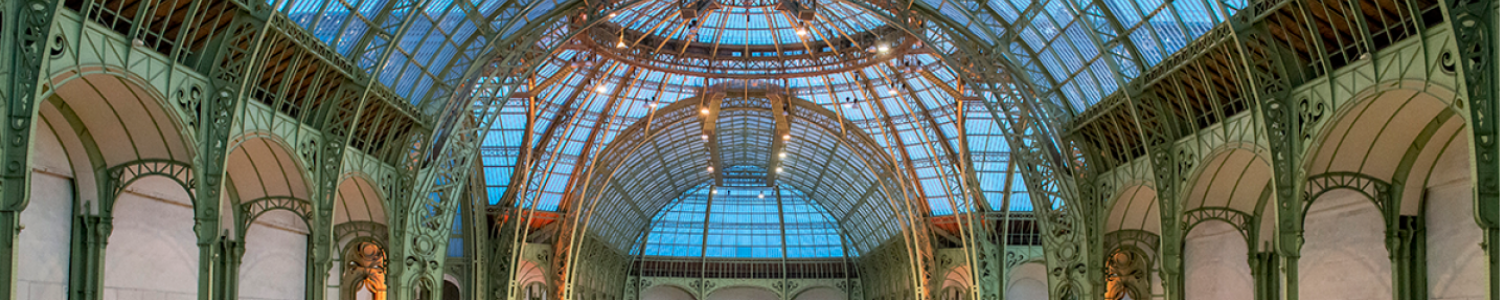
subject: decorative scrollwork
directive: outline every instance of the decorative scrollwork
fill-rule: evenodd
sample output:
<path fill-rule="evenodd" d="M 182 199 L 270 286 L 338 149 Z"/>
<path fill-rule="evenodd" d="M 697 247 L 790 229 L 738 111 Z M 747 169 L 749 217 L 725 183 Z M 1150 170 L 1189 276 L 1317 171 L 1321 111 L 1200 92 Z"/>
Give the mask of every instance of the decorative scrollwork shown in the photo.
<path fill-rule="evenodd" d="M 1325 101 L 1320 98 L 1316 99 L 1302 98 L 1299 102 L 1299 123 L 1302 140 L 1307 141 L 1313 137 L 1314 129 L 1324 118 L 1329 108 Z"/>
<path fill-rule="evenodd" d="M 258 217 L 268 212 L 275 210 L 284 210 L 292 212 L 298 216 L 307 226 L 311 227 L 311 213 L 312 207 L 310 202 L 306 200 L 290 197 L 266 197 L 244 202 L 239 207 L 240 217 L 239 232 L 241 236 Z"/>
<path fill-rule="evenodd" d="M 58 59 L 62 58 L 66 51 L 68 47 L 68 43 L 66 38 L 62 35 L 53 35 L 52 44 L 49 50 L 49 54 L 52 59 Z"/>
<path fill-rule="evenodd" d="M 1456 74 L 1456 70 L 1459 66 L 1458 67 L 1457 55 L 1451 50 L 1446 50 L 1441 53 L 1439 63 L 1441 70 L 1446 74 L 1452 75 Z"/>
<path fill-rule="evenodd" d="M 357 236 L 367 236 L 383 243 L 387 240 L 388 231 L 386 225 L 370 221 L 351 221 L 334 226 L 334 239 L 340 241 Z"/>
<path fill-rule="evenodd" d="M 149 176 L 161 176 L 170 178 L 181 185 L 196 204 L 196 184 L 192 166 L 187 163 L 172 160 L 156 159 L 144 159 L 121 164 L 106 170 L 107 179 L 103 183 L 106 191 L 110 193 L 106 198 L 100 200 L 105 202 L 101 208 L 107 212 L 112 211 L 114 202 L 129 184 L 141 178 Z"/>
<path fill-rule="evenodd" d="M 1127 242 L 1135 242 L 1132 244 L 1148 245 L 1150 251 L 1155 252 L 1160 242 L 1160 236 L 1154 233 L 1148 231 L 1131 229 L 1133 230 L 1118 230 L 1105 234 L 1104 239 L 1104 243 L 1105 249 L 1114 249 L 1126 245 Z"/>
<path fill-rule="evenodd" d="M 1352 172 L 1328 172 L 1309 177 L 1302 195 L 1306 202 L 1303 208 L 1304 214 L 1314 201 L 1321 195 L 1334 190 L 1345 189 L 1356 191 L 1365 196 L 1375 204 L 1380 211 L 1385 212 L 1391 208 L 1392 194 L 1392 185 L 1380 179 L 1362 173 Z"/>
<path fill-rule="evenodd" d="M 173 96 L 180 111 L 186 114 L 187 120 L 186 128 L 197 128 L 198 117 L 198 113 L 201 106 L 204 94 L 204 90 L 200 84 L 191 84 L 187 86 L 178 88 L 175 92 Z"/>
<path fill-rule="evenodd" d="M 787 280 L 775 281 L 777 282 L 772 283 L 772 286 L 779 294 L 786 295 L 791 292 L 796 290 L 798 286 L 797 282 Z"/>
<path fill-rule="evenodd" d="M 1214 220 L 1223 221 L 1235 227 L 1246 241 L 1247 245 L 1253 245 L 1250 240 L 1252 237 L 1253 219 L 1251 215 L 1240 211 L 1225 207 L 1202 207 L 1185 212 L 1182 218 L 1183 228 L 1182 232 L 1186 233 L 1191 231 L 1194 227 L 1204 222 Z"/>

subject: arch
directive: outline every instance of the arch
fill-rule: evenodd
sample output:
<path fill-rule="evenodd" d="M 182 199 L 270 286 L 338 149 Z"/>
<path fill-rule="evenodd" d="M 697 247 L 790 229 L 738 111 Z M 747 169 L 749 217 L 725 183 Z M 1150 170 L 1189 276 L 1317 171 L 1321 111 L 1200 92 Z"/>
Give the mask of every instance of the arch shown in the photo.
<path fill-rule="evenodd" d="M 1269 158 L 1264 154 L 1268 151 L 1252 144 L 1234 143 L 1221 146 L 1214 150 L 1191 172 L 1182 194 L 1182 209 L 1188 211 L 1202 207 L 1222 207 L 1244 212 L 1253 212 L 1258 208 L 1265 185 L 1272 181 L 1272 170 Z"/>
<path fill-rule="evenodd" d="M 765 287 L 742 285 L 732 285 L 715 289 L 708 293 L 703 300 L 777 300 L 781 297 L 777 292 Z"/>
<path fill-rule="evenodd" d="M 161 160 L 194 161 L 193 136 L 184 116 L 176 111 L 195 107 L 193 95 L 203 95 L 203 89 L 195 84 L 188 84 L 180 88 L 175 104 L 155 87 L 141 77 L 127 71 L 105 68 L 94 72 L 64 72 L 54 76 L 50 87 L 43 95 L 58 109 L 78 116 L 77 122 L 89 131 L 99 149 L 110 149 L 114 151 L 100 151 L 100 157 L 103 165 L 120 165 L 139 160 Z"/>
<path fill-rule="evenodd" d="M 1389 299 L 1392 295 L 1392 265 L 1386 242 L 1386 224 L 1381 211 L 1368 203 L 1368 198 L 1351 189 L 1340 189 L 1334 192 L 1326 193 L 1313 203 L 1304 217 L 1303 237 L 1305 241 L 1299 252 L 1299 282 L 1319 282 L 1315 285 L 1304 284 L 1299 288 L 1301 297 L 1307 299 Z"/>
<path fill-rule="evenodd" d="M 1308 177 L 1303 196 L 1305 200 L 1303 211 L 1304 218 L 1316 200 L 1327 193 L 1337 190 L 1350 190 L 1362 195 L 1374 205 L 1382 214 L 1382 220 L 1387 223 L 1392 222 L 1390 211 L 1392 207 L 1392 184 L 1366 174 L 1351 172 L 1329 172 Z"/>
<path fill-rule="evenodd" d="M 388 230 L 385 224 L 367 221 L 353 221 L 339 224 L 334 226 L 334 237 L 336 241 L 340 241 L 347 247 L 364 239 L 377 244 L 383 247 L 386 245 Z"/>
<path fill-rule="evenodd" d="M 1305 111 L 1300 113 L 1311 123 L 1305 125 L 1303 138 L 1310 146 L 1303 160 L 1305 174 L 1346 172 L 1366 174 L 1370 177 L 1390 182 L 1401 165 L 1407 149 L 1417 141 L 1424 128 L 1409 124 L 1426 124 L 1444 114 L 1454 113 L 1454 93 L 1442 83 L 1420 80 L 1395 80 L 1375 84 L 1354 96 L 1352 100 L 1330 110 L 1331 104 L 1326 100 L 1315 98 L 1303 98 Z M 1450 122 L 1462 122 L 1461 118 L 1453 118 Z M 1322 123 L 1325 115 L 1332 117 Z"/>
<path fill-rule="evenodd" d="M 101 197 L 103 211 L 105 215 L 110 215 L 115 206 L 116 198 L 123 193 L 125 188 L 137 181 L 147 177 L 158 176 L 167 178 L 172 180 L 186 192 L 191 203 L 196 204 L 196 191 L 193 170 L 190 164 L 173 160 L 145 159 L 143 160 L 133 161 L 111 167 L 105 171 L 105 178 L 103 191 L 109 193 Z"/>
<path fill-rule="evenodd" d="M 1243 226 L 1236 225 L 1224 218 L 1214 218 L 1200 218 L 1184 228 L 1182 266 L 1184 299 L 1194 300 L 1207 299 L 1250 299 L 1254 294 L 1255 280 L 1251 269 L 1252 239 L 1246 238 Z"/>
<path fill-rule="evenodd" d="M 1106 232 L 1122 230 L 1142 230 L 1155 233 L 1160 231 L 1160 222 L 1156 189 L 1143 185 L 1135 185 L 1123 188 L 1120 193 L 1109 205 L 1109 214 L 1104 228 Z"/>
<path fill-rule="evenodd" d="M 245 232 L 250 228 L 257 218 L 264 214 L 278 210 L 291 212 L 299 218 L 307 228 L 312 228 L 311 223 L 311 204 L 308 200 L 290 197 L 283 197 L 273 196 L 247 201 L 239 205 L 238 210 L 240 217 L 238 236 L 244 236 Z"/>
<path fill-rule="evenodd" d="M 1006 286 L 1006 295 L 1005 299 L 1028 300 L 1034 300 L 1050 299 L 1050 290 L 1048 284 L 1047 268 L 1044 262 L 1040 261 L 1030 262 L 1019 265 L 1010 272 L 1010 278 Z"/>
<path fill-rule="evenodd" d="M 1194 227 L 1205 222 L 1214 221 L 1218 221 L 1226 223 L 1232 226 L 1240 235 L 1245 240 L 1247 245 L 1251 245 L 1255 240 L 1255 227 L 1253 227 L 1256 222 L 1254 217 L 1248 213 L 1225 207 L 1202 207 L 1186 211 L 1182 217 L 1185 226 L 1182 229 L 1184 233 L 1191 233 Z"/>
<path fill-rule="evenodd" d="M 443 282 L 442 293 L 442 299 L 447 300 L 457 300 L 462 299 L 461 289 L 457 279 L 448 274 L 445 274 Z"/>
<path fill-rule="evenodd" d="M 338 185 L 334 206 L 334 224 L 340 224 L 354 222 L 370 222 L 380 224 L 386 223 L 388 210 L 386 205 L 384 192 L 364 173 L 356 172 L 351 172 L 344 175 Z"/>
<path fill-rule="evenodd" d="M 1118 246 L 1110 250 L 1107 254 L 1104 266 L 1105 270 L 1105 279 L 1104 296 L 1106 300 L 1135 299 L 1146 299 L 1141 297 L 1151 295 L 1152 256 L 1147 254 L 1147 252 L 1136 246 L 1127 244 Z"/>
<path fill-rule="evenodd" d="M 246 199 L 283 198 L 311 199 L 314 186 L 304 167 L 306 163 L 301 160 L 281 138 L 266 134 L 256 134 L 239 137 L 240 141 L 235 143 L 236 147 L 229 149 L 225 163 L 224 174 L 228 178 L 225 184 L 233 188 L 228 190 L 242 202 Z"/>
<path fill-rule="evenodd" d="M 195 218 L 196 214 L 188 193 L 178 189 L 179 182 L 164 176 L 146 176 L 132 182 L 139 192 L 121 193 L 112 198 L 114 207 L 106 211 L 110 229 L 104 241 L 102 263 L 103 293 L 125 295 L 166 295 L 161 298 L 195 297 L 198 293 L 196 284 L 180 284 L 197 282 L 200 268 L 200 261 Z"/>

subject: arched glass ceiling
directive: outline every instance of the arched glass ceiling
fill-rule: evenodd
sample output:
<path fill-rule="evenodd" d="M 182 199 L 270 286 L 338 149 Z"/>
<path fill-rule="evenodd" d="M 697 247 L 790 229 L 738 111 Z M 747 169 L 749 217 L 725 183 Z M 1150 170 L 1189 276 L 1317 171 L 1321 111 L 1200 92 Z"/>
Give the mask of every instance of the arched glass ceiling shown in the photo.
<path fill-rule="evenodd" d="M 648 32 L 654 35 L 674 39 L 694 41 L 698 43 L 731 47 L 735 45 L 783 45 L 789 48 L 802 48 L 801 44 L 810 40 L 833 38 L 842 35 L 864 32 L 882 26 L 883 22 L 859 8 L 844 3 L 829 1 L 819 8 L 819 18 L 812 20 L 802 20 L 788 12 L 777 8 L 777 1 L 755 0 L 714 0 L 718 9 L 709 10 L 695 21 L 684 21 L 678 18 L 678 0 L 648 0 L 644 3 L 625 9 L 609 20 L 638 32 Z"/>
<path fill-rule="evenodd" d="M 928 204 L 931 215 L 945 215 L 968 207 L 959 193 L 951 192 L 960 189 L 945 142 L 957 153 L 969 155 L 987 205 L 993 210 L 1031 210 L 1015 170 L 1009 166 L 1009 150 L 999 127 L 989 119 L 994 116 L 975 102 L 966 102 L 962 117 L 965 129 L 958 129 L 959 103 L 948 90 L 955 80 L 951 71 L 926 54 L 912 54 L 896 61 L 914 62 L 919 68 L 878 64 L 851 72 L 789 79 L 781 82 L 753 81 L 749 84 L 780 88 L 817 106 L 829 116 L 810 114 L 805 116 L 827 119 L 835 129 L 845 126 L 865 132 L 881 150 L 912 170 L 924 194 L 916 198 Z M 538 96 L 537 119 L 528 135 L 526 131 L 526 102 L 512 101 L 502 109 L 500 119 L 482 147 L 483 159 L 491 203 L 500 203 L 515 178 L 516 156 L 520 155 L 524 144 L 536 154 L 528 190 L 537 196 L 518 204 L 529 208 L 532 202 L 543 210 L 558 210 L 570 180 L 574 180 L 602 145 L 612 143 L 623 128 L 649 116 L 659 101 L 662 106 L 706 91 L 705 87 L 729 83 L 745 85 L 743 81 L 720 80 L 661 72 L 591 55 L 589 50 L 566 50 L 544 65 L 537 81 L 557 82 L 547 86 L 538 86 L 531 92 Z M 833 149 L 847 146 L 832 138 L 793 144 L 788 147 L 818 146 Z M 1007 201 L 1008 197 L 1017 197 L 1023 201 Z"/>
<path fill-rule="evenodd" d="M 1128 81 L 1203 34 L 1245 5 L 1245 0 L 1128 1 L 1117 0 L 921 0 L 919 5 L 974 33 L 989 48 L 1010 48 L 1010 58 L 1018 63 L 1046 100 L 1062 103 L 1075 115 L 1117 90 L 1122 81 Z M 475 0 L 360 0 L 338 1 L 314 0 L 267 0 L 272 5 L 367 71 L 378 72 L 378 80 L 418 105 L 432 99 L 446 101 L 467 71 L 495 37 L 506 38 L 523 24 L 574 0 L 529 0 L 507 1 Z M 694 39 L 704 43 L 735 40 L 785 43 L 799 39 L 791 27 L 795 20 L 762 6 L 727 5 L 702 20 L 704 27 Z M 854 0 L 823 0 L 817 10 L 818 18 L 808 23 L 817 28 L 834 27 L 856 30 L 877 25 L 878 21 L 856 7 Z M 648 14 L 662 9 L 665 0 L 635 1 L 615 17 L 638 29 L 662 27 L 654 24 L 681 22 L 670 14 Z M 384 51 L 393 38 L 398 46 L 393 53 Z M 529 10 L 499 9 L 507 5 L 526 6 Z M 771 2 L 752 0 L 721 0 L 731 2 Z M 712 30 L 729 34 L 703 34 Z M 742 18 L 752 16 L 748 24 Z"/>
<path fill-rule="evenodd" d="M 727 258 L 831 258 L 844 256 L 844 250 L 837 222 L 828 212 L 797 189 L 789 187 L 715 186 L 705 183 L 678 197 L 653 219 L 651 229 L 644 240 L 645 244 L 634 251 L 649 256 L 661 256 Z"/>

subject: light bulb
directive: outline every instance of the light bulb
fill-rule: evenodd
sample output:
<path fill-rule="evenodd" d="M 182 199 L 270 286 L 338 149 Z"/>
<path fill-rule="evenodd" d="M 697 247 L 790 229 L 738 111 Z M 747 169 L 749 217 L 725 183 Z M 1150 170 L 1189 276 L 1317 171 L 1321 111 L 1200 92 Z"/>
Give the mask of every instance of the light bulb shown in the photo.
<path fill-rule="evenodd" d="M 779 158 L 785 158 L 786 156 L 786 152 L 783 152 L 779 153 Z"/>
<path fill-rule="evenodd" d="M 893 96 L 897 94 L 899 92 L 896 89 L 892 88 L 890 89 L 888 89 L 888 93 Z"/>
<path fill-rule="evenodd" d="M 796 30 L 796 34 L 800 36 L 806 36 L 808 32 L 806 31 L 808 30 L 800 28 Z"/>
<path fill-rule="evenodd" d="M 714 172 L 714 168 L 712 166 L 708 166 L 710 167 L 707 167 L 707 171 L 710 173 Z"/>
<path fill-rule="evenodd" d="M 790 135 L 788 134 L 784 134 L 782 137 L 783 140 L 788 140 L 790 139 Z"/>
<path fill-rule="evenodd" d="M 703 140 L 707 141 L 709 139 L 709 135 L 705 134 L 703 134 L 702 137 Z"/>
<path fill-rule="evenodd" d="M 765 196 L 764 192 L 760 192 L 758 195 L 758 198 L 763 199 L 765 198 Z"/>
<path fill-rule="evenodd" d="M 709 109 L 705 107 L 706 108 L 701 108 L 700 111 L 701 114 L 709 114 Z"/>
<path fill-rule="evenodd" d="M 879 51 L 881 53 L 885 53 L 889 51 L 890 49 L 890 47 L 888 45 L 884 44 L 880 44 L 879 46 L 878 44 L 877 51 Z"/>
<path fill-rule="evenodd" d="M 777 167 L 776 170 L 777 173 L 781 173 L 783 170 L 783 168 L 781 167 Z"/>
<path fill-rule="evenodd" d="M 626 43 L 622 42 L 624 41 L 618 41 L 616 45 L 617 48 L 622 48 L 622 49 L 627 47 Z"/>
<path fill-rule="evenodd" d="M 854 108 L 854 104 L 852 103 L 847 103 L 843 106 L 847 109 L 852 109 Z"/>

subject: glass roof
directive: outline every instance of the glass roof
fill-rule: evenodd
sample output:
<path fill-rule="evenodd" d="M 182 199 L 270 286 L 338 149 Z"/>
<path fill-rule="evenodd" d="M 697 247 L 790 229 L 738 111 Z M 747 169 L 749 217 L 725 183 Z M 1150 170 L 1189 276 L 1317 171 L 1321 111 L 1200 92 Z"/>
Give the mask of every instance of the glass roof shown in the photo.
<path fill-rule="evenodd" d="M 785 186 L 774 187 L 715 186 L 705 183 L 682 195 L 655 217 L 642 249 L 647 256 L 702 256 L 714 258 L 829 258 L 845 256 L 837 222 L 828 212 L 797 189 Z"/>
<path fill-rule="evenodd" d="M 483 140 L 481 158 L 490 202 L 560 212 L 594 194 L 620 212 L 601 222 L 614 230 L 612 243 L 625 247 L 658 228 L 644 221 L 677 207 L 711 175 L 704 167 L 712 160 L 731 161 L 722 172 L 765 173 L 776 167 L 789 169 L 775 189 L 805 191 L 808 206 L 821 206 L 853 243 L 849 252 L 857 255 L 892 234 L 895 229 L 859 222 L 891 218 L 890 209 L 854 208 L 854 204 L 910 188 L 931 217 L 973 211 L 1031 211 L 1033 207 L 1011 158 L 1005 135 L 993 118 L 1010 112 L 990 112 L 980 103 L 994 96 L 969 89 L 939 56 L 957 46 L 952 42 L 916 43 L 910 33 L 930 41 L 974 41 L 985 49 L 1003 49 L 1017 76 L 1036 90 L 1033 101 L 1059 107 L 1062 120 L 1082 112 L 1224 21 L 1246 3 L 1242 0 L 919 0 L 913 8 L 945 25 L 912 33 L 893 31 L 885 21 L 897 16 L 861 0 L 814 0 L 813 18 L 803 18 L 776 7 L 771 0 L 713 0 L 717 7 L 694 19 L 680 18 L 675 0 L 622 1 L 596 33 L 579 32 L 579 40 L 545 58 L 517 91 L 480 86 L 461 91 L 465 79 L 474 84 L 518 80 L 477 73 L 497 45 L 530 24 L 561 37 L 579 15 L 559 14 L 556 19 L 542 19 L 555 9 L 583 3 L 575 0 L 267 0 L 272 6 L 428 114 L 457 94 L 478 99 L 501 97 L 498 119 Z M 666 117 L 674 103 L 697 103 L 701 96 L 733 89 L 770 91 L 805 102 L 809 109 L 792 110 L 790 133 L 800 140 L 785 147 L 796 155 L 784 166 L 769 166 L 766 133 L 775 122 L 751 112 L 727 117 L 716 143 L 731 150 L 710 158 L 700 122 L 680 122 L 657 133 L 637 151 L 612 153 L 606 150 L 644 120 Z M 587 173 L 616 167 L 642 179 L 596 187 L 580 185 Z M 891 176 L 846 158 L 876 155 L 896 166 L 911 182 L 886 183 Z M 977 184 L 978 195 L 968 195 L 965 184 Z M 965 179 L 959 165 L 972 171 L 975 178 Z M 529 103 L 511 94 L 531 95 Z"/>
<path fill-rule="evenodd" d="M 677 0 L 648 0 L 641 4 L 624 9 L 611 18 L 611 22 L 622 24 L 634 31 L 651 33 L 655 35 L 713 45 L 768 45 L 785 44 L 793 47 L 811 39 L 825 39 L 844 34 L 863 32 L 884 25 L 882 21 L 858 8 L 844 3 L 830 2 L 820 7 L 821 18 L 809 21 L 800 19 L 784 10 L 777 9 L 776 1 L 736 0 L 715 0 L 718 8 L 710 10 L 704 15 L 695 20 L 685 21 L 679 19 Z"/>
<path fill-rule="evenodd" d="M 932 10 L 992 45 L 1010 45 L 1010 59 L 1017 63 L 1043 98 L 1066 107 L 1070 113 L 1078 113 L 1119 89 L 1121 82 L 1128 81 L 1214 27 L 1246 4 L 1244 0 L 1133 1 L 1117 0 L 921 0 L 919 6 Z M 503 39 L 526 24 L 573 0 L 528 0 L 506 1 L 472 0 L 360 0 L 338 1 L 314 0 L 267 0 L 270 4 L 367 71 L 378 74 L 378 79 L 415 104 L 448 100 L 474 62 L 496 37 Z M 720 6 L 694 22 L 677 19 L 674 0 L 644 0 L 626 2 L 610 20 L 638 31 L 674 38 L 687 38 L 704 44 L 794 44 L 811 39 L 854 39 L 851 34 L 879 26 L 881 22 L 855 1 L 817 1 L 816 18 L 805 23 L 777 9 L 767 0 L 717 0 Z M 805 36 L 797 34 L 795 28 L 804 23 L 811 28 Z M 507 5 L 524 5 L 527 9 L 499 9 Z M 387 50 L 393 36 L 397 47 Z"/>

